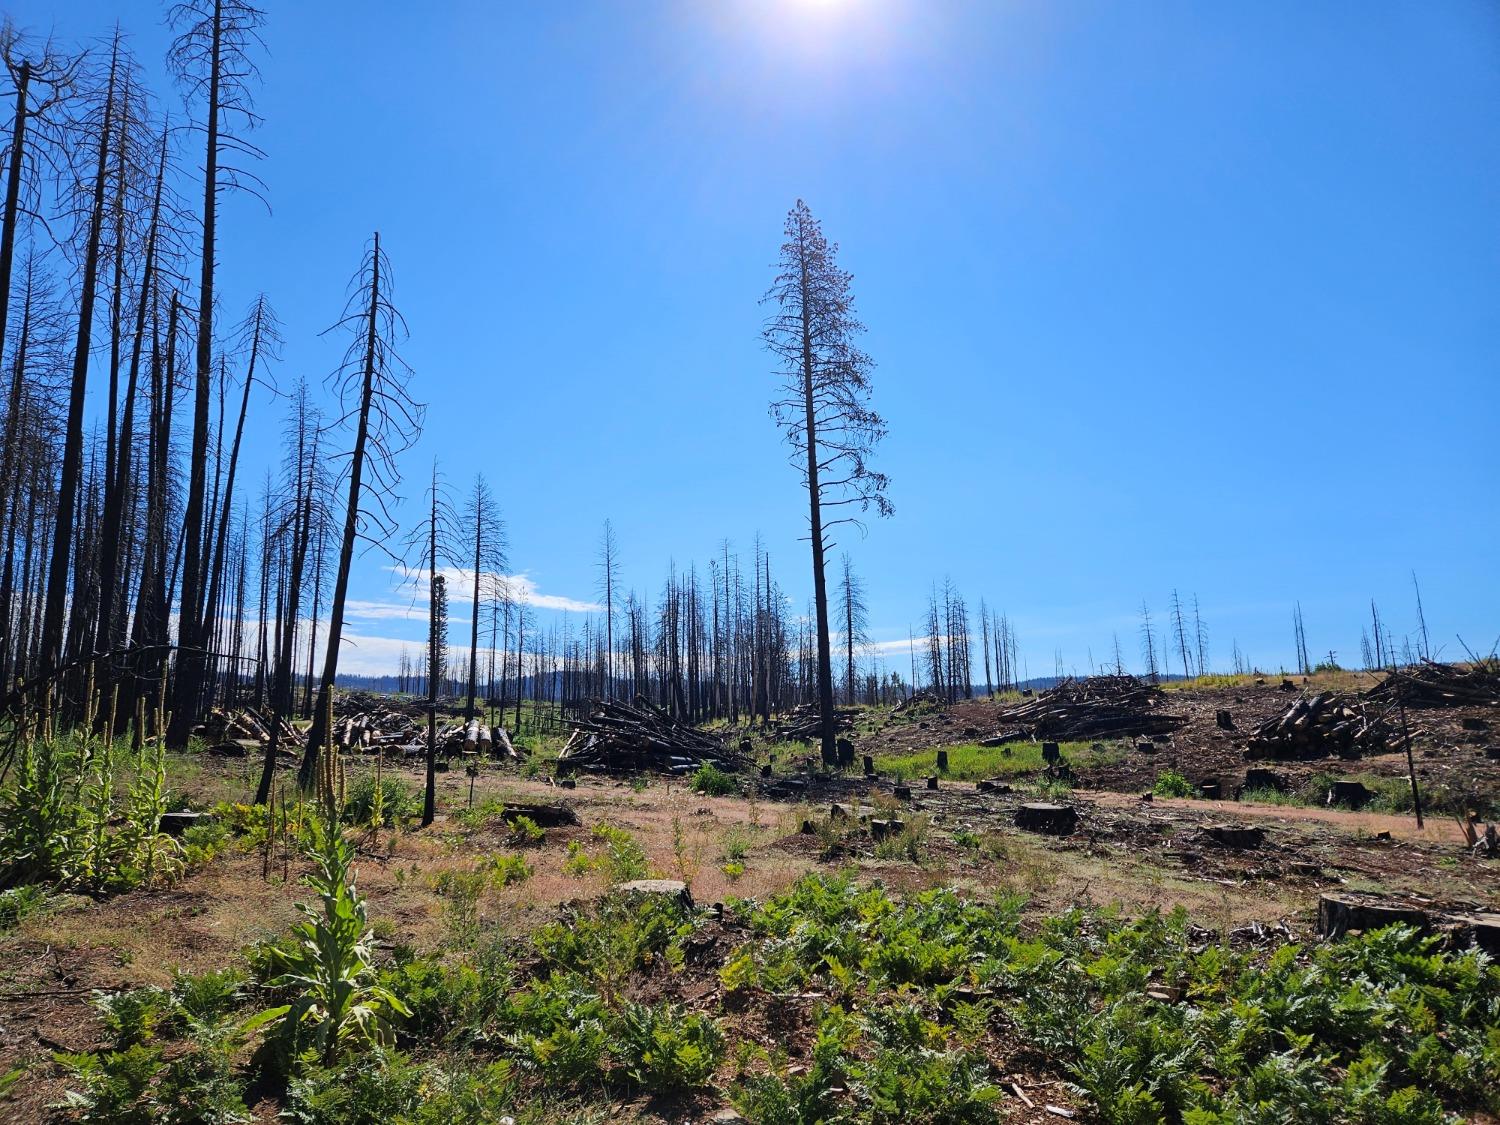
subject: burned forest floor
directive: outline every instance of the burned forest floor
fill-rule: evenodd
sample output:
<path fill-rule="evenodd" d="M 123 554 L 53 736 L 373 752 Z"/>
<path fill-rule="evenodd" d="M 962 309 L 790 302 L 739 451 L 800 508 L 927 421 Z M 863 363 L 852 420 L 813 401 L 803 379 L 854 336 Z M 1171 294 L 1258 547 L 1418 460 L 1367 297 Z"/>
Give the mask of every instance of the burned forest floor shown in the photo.
<path fill-rule="evenodd" d="M 38 894 L 0 913 L 0 1120 L 39 1121 L 797 1121 L 1500 1121 L 1500 970 L 1486 957 L 1500 931 L 1500 859 L 1472 845 L 1467 813 L 1495 817 L 1500 789 L 1500 707 L 1408 708 L 1405 720 L 1425 816 L 1416 826 L 1404 746 L 1358 757 L 1246 758 L 1249 739 L 1303 695 L 1365 685 L 1242 678 L 1169 687 L 1159 706 L 1183 722 L 1164 737 L 1058 738 L 1055 756 L 1031 738 L 989 745 L 1020 696 L 858 711 L 847 734 L 855 765 L 826 771 L 806 746 L 754 728 L 720 732 L 748 743 L 753 764 L 719 787 L 656 774 L 554 776 L 561 736 L 532 739 L 527 762 L 454 761 L 439 775 L 436 823 L 419 828 L 421 762 L 382 762 L 382 826 L 371 828 L 372 761 L 349 755 L 342 784 L 357 887 L 371 926 L 370 974 L 407 1009 L 379 1036 L 290 1062 L 255 1016 L 288 1000 L 277 969 L 315 870 L 295 797 L 278 830 L 247 805 L 259 764 L 200 751 L 168 760 L 174 805 L 211 812 L 215 828 L 174 875 L 120 895 Z M 1021 806 L 1058 807 L 1066 823 L 1023 830 Z M 1360 783 L 1357 809 L 1327 799 L 1338 781 Z"/>

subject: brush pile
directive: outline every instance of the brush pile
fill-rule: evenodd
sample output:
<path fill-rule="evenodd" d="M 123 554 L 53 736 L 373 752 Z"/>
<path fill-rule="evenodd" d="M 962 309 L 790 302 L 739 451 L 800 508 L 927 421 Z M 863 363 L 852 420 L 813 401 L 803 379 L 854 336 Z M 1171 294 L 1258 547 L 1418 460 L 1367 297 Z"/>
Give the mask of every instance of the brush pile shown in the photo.
<path fill-rule="evenodd" d="M 1261 725 L 1250 738 L 1246 758 L 1296 759 L 1325 757 L 1331 754 L 1344 758 L 1358 758 L 1365 754 L 1380 754 L 1396 745 L 1395 731 L 1380 716 L 1371 714 L 1365 703 L 1351 694 L 1327 691 L 1310 696 L 1304 695 L 1279 716 Z"/>
<path fill-rule="evenodd" d="M 999 710 L 999 722 L 1006 732 L 997 737 L 1004 742 L 1024 738 L 1066 741 L 1163 735 L 1179 729 L 1188 718 L 1159 710 L 1167 699 L 1161 689 L 1130 675 L 1100 675 L 1082 679 L 1066 678 L 1054 687 L 1027 701 Z"/>
<path fill-rule="evenodd" d="M 931 710 L 937 710 L 946 709 L 950 704 L 944 695 L 929 689 L 923 689 L 915 692 L 895 704 L 889 712 L 893 715 L 898 715 L 914 709 Z"/>
<path fill-rule="evenodd" d="M 794 708 L 783 716 L 777 724 L 777 738 L 783 741 L 812 742 L 821 736 L 821 723 L 818 705 L 809 703 Z M 857 712 L 857 708 L 835 708 L 834 712 L 836 732 L 852 730 Z"/>
<path fill-rule="evenodd" d="M 746 758 L 719 738 L 680 721 L 641 698 L 634 706 L 618 700 L 591 700 L 584 716 L 568 720 L 573 730 L 557 761 L 557 773 L 564 774 L 578 770 L 608 772 L 652 771 L 685 774 L 694 772 L 705 762 L 727 770 L 738 770 L 749 763 Z"/>
<path fill-rule="evenodd" d="M 1438 708 L 1470 705 L 1481 706 L 1500 706 L 1500 658 L 1491 656 L 1463 665 L 1428 661 L 1389 673 L 1383 681 L 1365 693 L 1366 700 L 1383 704 L 1401 703 L 1413 708 Z"/>

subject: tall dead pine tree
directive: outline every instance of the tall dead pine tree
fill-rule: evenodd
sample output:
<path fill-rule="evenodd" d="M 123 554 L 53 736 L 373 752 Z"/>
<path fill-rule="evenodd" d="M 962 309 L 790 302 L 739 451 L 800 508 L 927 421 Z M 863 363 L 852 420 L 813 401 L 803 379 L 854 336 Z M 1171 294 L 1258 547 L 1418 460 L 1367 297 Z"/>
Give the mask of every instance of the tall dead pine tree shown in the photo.
<path fill-rule="evenodd" d="M 763 330 L 764 343 L 780 362 L 781 394 L 771 403 L 771 413 L 792 447 L 792 460 L 807 490 L 814 590 L 821 753 L 825 764 L 837 763 L 828 594 L 825 569 L 831 527 L 855 521 L 873 505 L 881 517 L 894 511 L 885 495 L 888 477 L 869 468 L 868 459 L 885 432 L 885 422 L 869 407 L 872 361 L 853 342 L 864 329 L 853 310 L 852 276 L 837 266 L 837 246 L 828 242 L 804 201 L 798 200 L 786 219 L 778 273 L 763 301 L 774 308 Z"/>
<path fill-rule="evenodd" d="M 349 581 L 356 541 L 361 538 L 380 547 L 395 532 L 390 510 L 400 478 L 396 457 L 416 441 L 426 409 L 412 400 L 407 386 L 410 370 L 394 350 L 398 336 L 404 335 L 405 326 L 391 299 L 390 269 L 377 232 L 363 262 L 343 317 L 334 327 L 350 331 L 353 337 L 343 362 L 330 379 L 343 410 L 340 422 L 354 426 L 354 445 L 346 466 L 348 489 L 319 695 L 299 776 L 301 788 L 312 787 L 326 731 L 328 708 L 336 678 Z"/>

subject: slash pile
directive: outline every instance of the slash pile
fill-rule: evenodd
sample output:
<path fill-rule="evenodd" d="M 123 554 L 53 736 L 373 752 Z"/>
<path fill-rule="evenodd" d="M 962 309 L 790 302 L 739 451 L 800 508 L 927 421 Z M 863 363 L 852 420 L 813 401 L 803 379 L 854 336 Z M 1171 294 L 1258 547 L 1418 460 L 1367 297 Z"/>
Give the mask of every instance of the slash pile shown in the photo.
<path fill-rule="evenodd" d="M 680 721 L 642 699 L 633 705 L 620 701 L 591 699 L 586 716 L 568 720 L 574 729 L 557 760 L 557 772 L 563 774 L 577 770 L 619 772 L 648 770 L 681 774 L 695 772 L 704 762 L 733 771 L 747 764 L 746 758 L 719 738 Z"/>
<path fill-rule="evenodd" d="M 817 706 L 809 703 L 794 708 L 781 719 L 777 726 L 777 736 L 780 740 L 810 742 L 820 737 L 821 731 L 819 710 Z M 857 712 L 856 708 L 834 708 L 835 727 L 838 732 L 852 730 Z"/>
<path fill-rule="evenodd" d="M 1032 699 L 1000 710 L 998 718 L 1004 730 L 997 740 L 1037 739 L 1072 740 L 1160 735 L 1175 731 L 1187 722 L 1186 717 L 1160 711 L 1166 696 L 1161 689 L 1130 675 L 1101 675 L 1080 679 L 1068 678 Z"/>
<path fill-rule="evenodd" d="M 1334 754 L 1346 758 L 1357 758 L 1366 753 L 1383 753 L 1394 746 L 1395 733 L 1381 716 L 1371 714 L 1365 703 L 1353 695 L 1329 691 L 1310 696 L 1304 695 L 1279 716 L 1261 725 L 1250 738 L 1246 758 L 1316 758 Z"/>
<path fill-rule="evenodd" d="M 1436 708 L 1469 705 L 1500 706 L 1500 658 L 1489 657 L 1464 665 L 1424 661 L 1420 664 L 1392 671 L 1384 680 L 1366 693 L 1367 700 L 1383 704 L 1400 703 L 1417 708 Z"/>

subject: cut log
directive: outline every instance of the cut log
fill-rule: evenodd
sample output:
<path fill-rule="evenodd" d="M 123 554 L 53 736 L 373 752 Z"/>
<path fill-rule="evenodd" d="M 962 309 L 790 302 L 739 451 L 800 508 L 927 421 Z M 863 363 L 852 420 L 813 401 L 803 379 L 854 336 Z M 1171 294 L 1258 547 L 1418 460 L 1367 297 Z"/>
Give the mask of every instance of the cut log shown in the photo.
<path fill-rule="evenodd" d="M 1063 836 L 1072 834 L 1077 827 L 1078 813 L 1075 807 L 1048 803 L 1023 803 L 1016 808 L 1015 823 L 1018 828 L 1028 831 Z"/>

